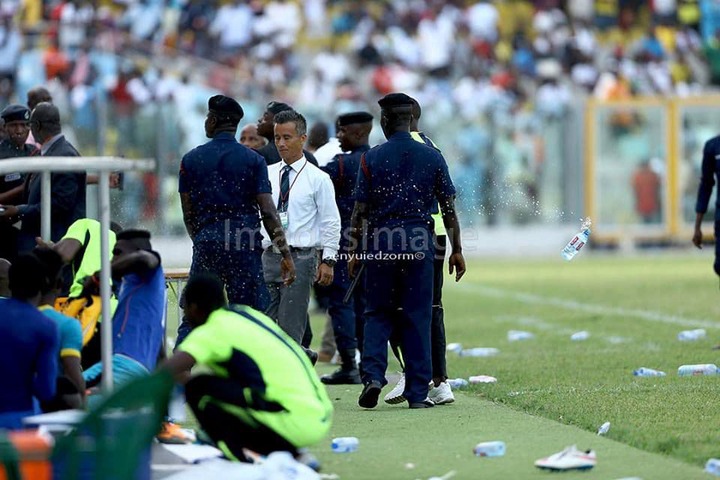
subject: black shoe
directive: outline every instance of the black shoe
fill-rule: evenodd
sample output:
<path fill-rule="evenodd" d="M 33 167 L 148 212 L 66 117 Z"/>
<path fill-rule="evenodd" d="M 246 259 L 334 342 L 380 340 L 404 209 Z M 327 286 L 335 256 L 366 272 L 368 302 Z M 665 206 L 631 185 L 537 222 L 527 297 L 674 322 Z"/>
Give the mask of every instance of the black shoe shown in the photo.
<path fill-rule="evenodd" d="M 363 408 L 373 408 L 377 406 L 379 397 L 382 387 L 381 383 L 377 381 L 371 381 L 370 383 L 366 384 L 358 400 L 358 405 Z"/>
<path fill-rule="evenodd" d="M 315 366 L 318 360 L 318 353 L 310 349 L 303 347 L 302 347 L 305 352 L 310 360 L 312 365 Z"/>
<path fill-rule="evenodd" d="M 358 369 L 344 370 L 343 368 L 339 368 L 334 372 L 330 374 L 324 375 L 321 378 L 321 382 L 325 384 L 332 385 L 348 384 L 352 385 L 357 384 L 361 384 L 362 382 Z"/>
<path fill-rule="evenodd" d="M 413 402 L 409 403 L 409 408 L 412 409 L 430 408 L 435 406 L 434 402 L 428 398 L 424 400 L 419 402 Z"/>

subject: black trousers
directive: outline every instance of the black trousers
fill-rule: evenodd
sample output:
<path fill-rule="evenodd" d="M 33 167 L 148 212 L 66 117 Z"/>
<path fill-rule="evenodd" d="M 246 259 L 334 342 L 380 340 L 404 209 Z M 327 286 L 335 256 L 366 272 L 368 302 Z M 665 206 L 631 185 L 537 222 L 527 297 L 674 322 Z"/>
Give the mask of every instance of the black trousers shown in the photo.
<path fill-rule="evenodd" d="M 275 451 L 287 451 L 297 456 L 297 448 L 277 433 L 264 425 L 256 422 L 251 423 L 223 409 L 219 402 L 242 406 L 245 400 L 242 386 L 233 380 L 212 375 L 199 375 L 190 380 L 185 387 L 185 394 L 187 402 L 193 411 L 201 427 L 222 450 L 221 443 L 240 461 L 247 460 L 242 450 L 246 448 L 262 455 L 266 455 Z"/>
<path fill-rule="evenodd" d="M 435 236 L 435 257 L 433 263 L 433 277 L 431 337 L 432 377 L 437 378 L 447 379 L 446 348 L 446 340 L 444 320 L 444 312 L 442 304 L 442 290 L 444 278 L 444 265 L 447 239 L 445 235 Z M 401 349 L 401 339 L 398 331 L 394 331 L 390 339 L 391 348 L 404 370 L 404 366 Z"/>

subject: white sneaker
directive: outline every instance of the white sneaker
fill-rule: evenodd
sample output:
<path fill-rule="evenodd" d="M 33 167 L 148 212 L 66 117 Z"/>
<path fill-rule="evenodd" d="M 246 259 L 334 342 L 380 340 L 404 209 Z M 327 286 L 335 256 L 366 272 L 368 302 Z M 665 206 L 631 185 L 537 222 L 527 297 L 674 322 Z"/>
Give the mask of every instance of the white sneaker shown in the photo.
<path fill-rule="evenodd" d="M 577 450 L 576 446 L 574 445 L 566 448 L 562 451 L 536 461 L 535 466 L 542 469 L 557 471 L 580 470 L 588 470 L 593 468 L 597 462 L 596 454 L 593 450 L 583 451 Z"/>
<path fill-rule="evenodd" d="M 395 386 L 389 393 L 384 396 L 384 401 L 389 404 L 398 404 L 402 403 L 406 401 L 406 399 L 403 395 L 405 387 L 405 376 L 406 375 L 402 374 L 398 382 Z"/>
<path fill-rule="evenodd" d="M 442 405 L 452 403 L 456 400 L 449 384 L 445 381 L 442 381 L 439 386 L 435 387 L 433 386 L 428 393 L 428 397 L 437 405 Z"/>

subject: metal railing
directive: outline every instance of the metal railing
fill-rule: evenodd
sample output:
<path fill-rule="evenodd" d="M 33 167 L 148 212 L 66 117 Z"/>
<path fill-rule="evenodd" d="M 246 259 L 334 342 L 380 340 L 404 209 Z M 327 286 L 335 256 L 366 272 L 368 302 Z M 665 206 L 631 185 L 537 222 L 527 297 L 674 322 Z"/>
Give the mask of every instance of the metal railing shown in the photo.
<path fill-rule="evenodd" d="M 41 172 L 41 235 L 44 240 L 50 240 L 51 222 L 51 173 L 56 172 L 89 172 L 99 174 L 98 203 L 101 228 L 101 275 L 100 288 L 102 309 L 101 350 L 101 359 L 103 364 L 102 379 L 102 390 L 106 393 L 111 392 L 113 383 L 112 360 L 113 347 L 112 342 L 112 319 L 110 313 L 110 283 L 111 279 L 109 242 L 110 220 L 110 196 L 109 173 L 116 171 L 149 171 L 155 169 L 155 159 L 139 159 L 133 160 L 114 157 L 33 157 L 32 159 L 22 158 L 4 160 L 0 161 L 0 175 L 17 172 L 30 173 Z"/>

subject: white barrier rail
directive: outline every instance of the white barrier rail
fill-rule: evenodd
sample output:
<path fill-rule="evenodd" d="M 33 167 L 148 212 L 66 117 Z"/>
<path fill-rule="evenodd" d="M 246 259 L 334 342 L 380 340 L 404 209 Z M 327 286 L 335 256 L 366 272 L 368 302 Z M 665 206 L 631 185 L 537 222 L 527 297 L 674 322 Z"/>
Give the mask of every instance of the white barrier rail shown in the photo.
<path fill-rule="evenodd" d="M 106 394 L 112 391 L 113 380 L 112 367 L 112 319 L 110 315 L 110 283 L 111 279 L 109 241 L 110 219 L 110 195 L 109 176 L 110 172 L 151 171 L 155 169 L 156 162 L 152 159 L 128 159 L 116 157 L 24 157 L 0 160 L 0 175 L 17 172 L 28 173 L 41 172 L 41 235 L 44 240 L 50 240 L 51 222 L 51 172 L 86 172 L 99 174 L 98 202 L 101 227 L 101 302 L 102 306 L 101 357 L 103 365 L 102 388 Z"/>

